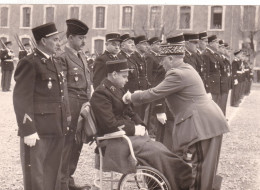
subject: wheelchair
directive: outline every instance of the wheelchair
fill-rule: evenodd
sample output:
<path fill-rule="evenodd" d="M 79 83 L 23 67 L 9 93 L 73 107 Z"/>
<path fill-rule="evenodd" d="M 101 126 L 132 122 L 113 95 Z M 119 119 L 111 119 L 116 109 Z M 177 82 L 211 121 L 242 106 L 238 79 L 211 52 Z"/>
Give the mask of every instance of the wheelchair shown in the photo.
<path fill-rule="evenodd" d="M 103 186 L 103 182 L 110 182 L 111 190 L 115 189 L 114 188 L 114 184 L 117 183 L 117 190 L 171 190 L 170 184 L 163 174 L 157 170 L 151 167 L 147 166 L 142 166 L 138 164 L 138 161 L 135 156 L 131 140 L 126 136 L 124 131 L 120 131 L 113 133 L 107 134 L 101 137 L 96 136 L 97 134 L 96 122 L 94 114 L 92 110 L 89 102 L 83 105 L 81 112 L 82 119 L 87 121 L 87 128 L 84 132 L 88 133 L 87 136 L 92 136 L 96 142 L 99 154 L 99 178 L 94 180 L 94 185 L 101 190 L 108 189 Z M 129 173 L 121 175 L 120 179 L 114 179 L 114 172 L 110 170 L 110 176 L 104 178 L 103 171 L 103 164 L 104 158 L 102 153 L 102 149 L 100 145 L 102 141 L 113 139 L 117 139 L 122 137 L 128 144 L 131 156 L 136 163 L 137 163 L 136 168 L 136 173 Z"/>

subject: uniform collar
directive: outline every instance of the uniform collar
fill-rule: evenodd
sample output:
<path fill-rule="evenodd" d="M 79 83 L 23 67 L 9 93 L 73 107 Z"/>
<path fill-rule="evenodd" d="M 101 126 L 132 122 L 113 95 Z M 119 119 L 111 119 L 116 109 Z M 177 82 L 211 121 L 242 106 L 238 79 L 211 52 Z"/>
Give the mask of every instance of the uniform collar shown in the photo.
<path fill-rule="evenodd" d="M 214 54 L 216 52 L 208 46 L 205 48 L 210 51 L 210 52 Z"/>
<path fill-rule="evenodd" d="M 186 49 L 185 51 L 187 55 L 188 53 L 190 57 L 192 54 L 191 52 Z"/>
<path fill-rule="evenodd" d="M 38 48 L 36 49 L 43 54 L 48 60 L 51 56 L 47 54 Z"/>
<path fill-rule="evenodd" d="M 78 53 L 80 53 L 68 45 L 65 46 L 71 51 L 71 52 L 77 56 L 78 56 Z"/>
<path fill-rule="evenodd" d="M 105 78 L 102 83 L 103 83 L 104 86 L 114 95 L 119 99 L 122 100 L 123 94 L 124 96 L 124 92 L 123 89 L 121 89 L 115 86 L 111 81 L 106 78 Z"/>

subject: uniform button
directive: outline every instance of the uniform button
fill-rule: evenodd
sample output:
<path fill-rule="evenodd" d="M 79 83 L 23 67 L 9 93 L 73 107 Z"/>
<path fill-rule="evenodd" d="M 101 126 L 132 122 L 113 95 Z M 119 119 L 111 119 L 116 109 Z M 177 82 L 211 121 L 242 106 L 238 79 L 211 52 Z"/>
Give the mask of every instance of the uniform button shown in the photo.
<path fill-rule="evenodd" d="M 78 95 L 76 96 L 80 97 L 80 95 Z"/>
<path fill-rule="evenodd" d="M 67 130 L 69 130 L 69 127 L 67 127 Z"/>
<path fill-rule="evenodd" d="M 59 83 L 62 84 L 62 82 Z"/>
<path fill-rule="evenodd" d="M 60 91 L 63 92 L 63 90 Z"/>

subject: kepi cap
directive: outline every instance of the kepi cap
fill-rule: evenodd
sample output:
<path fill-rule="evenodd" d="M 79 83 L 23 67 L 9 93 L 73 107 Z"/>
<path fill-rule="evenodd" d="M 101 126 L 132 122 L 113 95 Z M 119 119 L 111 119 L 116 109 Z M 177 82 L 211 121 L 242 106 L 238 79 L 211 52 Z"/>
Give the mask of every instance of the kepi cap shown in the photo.
<path fill-rule="evenodd" d="M 151 45 L 155 43 L 160 42 L 161 44 L 162 40 L 161 40 L 157 37 L 153 37 L 151 38 L 147 41 L 150 45 Z"/>
<path fill-rule="evenodd" d="M 199 40 L 199 34 L 193 33 L 185 33 L 183 34 L 185 41 L 191 42 L 194 41 L 195 42 Z"/>
<path fill-rule="evenodd" d="M 122 41 L 122 42 L 132 39 L 130 40 L 134 40 L 134 37 L 131 37 L 130 34 L 127 33 L 122 35 L 121 34 L 120 38 Z"/>
<path fill-rule="evenodd" d="M 212 42 L 217 41 L 217 36 L 216 35 L 212 35 L 208 37 L 208 43 Z"/>
<path fill-rule="evenodd" d="M 59 32 L 58 32 L 54 23 L 52 22 L 48 23 L 47 23 L 36 27 L 32 29 L 32 32 L 35 39 L 37 41 L 41 40 L 43 38 L 49 37 L 56 34 L 61 33 Z"/>
<path fill-rule="evenodd" d="M 80 35 L 85 35 L 87 34 L 89 29 L 87 25 L 81 21 L 77 19 L 71 18 L 73 19 L 70 19 L 66 20 L 67 28 L 67 34 Z"/>
<path fill-rule="evenodd" d="M 147 38 L 143 35 L 141 35 L 134 38 L 135 45 L 136 45 L 140 43 L 147 42 Z"/>
<path fill-rule="evenodd" d="M 110 33 L 106 34 L 106 39 L 107 43 L 109 41 L 117 41 L 121 42 L 122 40 L 120 38 L 120 34 L 118 33 L 113 32 L 115 33 Z"/>
<path fill-rule="evenodd" d="M 107 70 L 108 73 L 111 73 L 115 71 L 117 72 L 128 71 L 132 69 L 129 69 L 128 64 L 126 59 L 122 59 L 120 60 L 116 60 L 108 61 L 106 62 Z"/>
<path fill-rule="evenodd" d="M 207 33 L 206 31 L 202 31 L 204 32 L 200 32 L 199 35 L 199 40 L 207 39 L 208 38 Z"/>
<path fill-rule="evenodd" d="M 177 55 L 184 55 L 185 51 L 184 41 L 184 37 L 183 34 L 179 34 L 179 35 L 174 36 L 166 39 L 167 43 L 168 44 L 161 44 L 160 46 L 160 50 L 159 52 L 160 56 Z"/>

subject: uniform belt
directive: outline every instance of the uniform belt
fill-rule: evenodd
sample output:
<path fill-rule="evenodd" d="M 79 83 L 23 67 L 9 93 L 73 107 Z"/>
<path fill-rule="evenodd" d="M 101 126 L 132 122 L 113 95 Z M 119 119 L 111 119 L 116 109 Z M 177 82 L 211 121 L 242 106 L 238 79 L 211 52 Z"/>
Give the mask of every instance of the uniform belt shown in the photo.
<path fill-rule="evenodd" d="M 240 71 L 237 71 L 237 73 L 242 74 L 244 72 Z"/>
<path fill-rule="evenodd" d="M 244 69 L 244 71 L 249 71 L 249 69 Z"/>
<path fill-rule="evenodd" d="M 6 59 L 3 61 L 8 62 L 13 62 L 13 59 Z"/>

